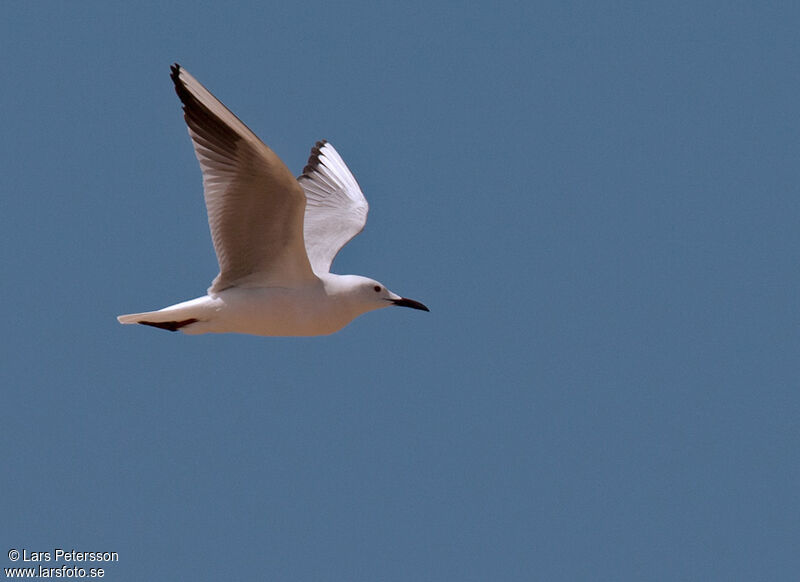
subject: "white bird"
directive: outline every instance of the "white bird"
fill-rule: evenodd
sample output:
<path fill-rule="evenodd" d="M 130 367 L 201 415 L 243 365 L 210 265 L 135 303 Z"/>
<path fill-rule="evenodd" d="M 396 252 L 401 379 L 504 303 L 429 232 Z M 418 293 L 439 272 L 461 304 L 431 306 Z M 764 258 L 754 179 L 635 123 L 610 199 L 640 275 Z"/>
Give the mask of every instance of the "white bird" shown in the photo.
<path fill-rule="evenodd" d="M 120 324 L 136 323 L 189 334 L 233 332 L 266 336 L 311 336 L 335 333 L 363 313 L 392 305 L 430 311 L 422 303 L 399 296 L 375 280 L 360 276 L 330 274 L 330 267 L 339 250 L 364 228 L 369 207 L 357 182 L 333 146 L 325 141 L 317 142 L 302 174 L 296 180 L 284 163 L 255 134 L 180 65 L 172 65 L 171 74 L 203 176 L 204 193 L 211 233 L 220 269 L 206 295 L 155 311 L 118 316 Z"/>

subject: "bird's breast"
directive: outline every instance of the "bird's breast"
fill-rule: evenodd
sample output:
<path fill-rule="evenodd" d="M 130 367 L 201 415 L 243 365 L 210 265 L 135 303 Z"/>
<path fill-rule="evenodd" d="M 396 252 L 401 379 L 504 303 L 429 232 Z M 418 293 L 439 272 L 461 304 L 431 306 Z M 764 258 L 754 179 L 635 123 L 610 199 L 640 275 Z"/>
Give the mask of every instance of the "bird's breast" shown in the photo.
<path fill-rule="evenodd" d="M 325 293 L 321 286 L 297 289 L 276 287 L 258 288 L 230 288 L 218 294 L 220 304 L 208 331 L 215 332 L 233 332 L 267 336 L 305 336 L 326 335 L 337 331 L 349 323 L 356 315 L 351 313 L 346 304 Z"/>

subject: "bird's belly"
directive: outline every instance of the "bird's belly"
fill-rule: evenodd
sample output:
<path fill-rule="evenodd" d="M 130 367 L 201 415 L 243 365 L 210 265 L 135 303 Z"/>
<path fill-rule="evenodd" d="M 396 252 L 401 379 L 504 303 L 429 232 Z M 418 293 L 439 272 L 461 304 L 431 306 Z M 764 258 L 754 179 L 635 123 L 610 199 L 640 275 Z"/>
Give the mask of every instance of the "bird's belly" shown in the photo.
<path fill-rule="evenodd" d="M 225 333 L 230 332 L 266 336 L 305 336 L 326 335 L 337 331 L 349 323 L 353 318 L 335 302 L 316 289 L 304 290 L 277 288 L 232 288 L 218 294 L 220 301 L 213 317 L 189 332 L 202 333 Z"/>

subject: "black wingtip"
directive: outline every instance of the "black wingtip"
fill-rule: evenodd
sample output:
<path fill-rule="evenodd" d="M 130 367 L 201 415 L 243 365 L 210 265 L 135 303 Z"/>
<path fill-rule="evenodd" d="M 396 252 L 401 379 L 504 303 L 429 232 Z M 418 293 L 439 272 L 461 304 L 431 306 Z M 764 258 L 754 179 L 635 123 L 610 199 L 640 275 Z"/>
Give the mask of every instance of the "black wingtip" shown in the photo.
<path fill-rule="evenodd" d="M 323 146 L 329 142 L 325 139 L 317 141 L 311 151 L 311 153 L 306 165 L 303 169 L 302 175 L 307 175 L 314 171 L 320 163 L 319 159 L 319 155 Z"/>
<path fill-rule="evenodd" d="M 176 86 L 180 83 L 179 77 L 180 73 L 182 67 L 177 63 L 175 63 L 170 66 L 170 75 L 171 79 Z"/>
<path fill-rule="evenodd" d="M 181 65 L 175 62 L 170 68 L 171 72 L 170 76 L 174 86 L 175 91 L 183 105 L 184 112 L 186 113 L 188 105 L 196 100 L 188 90 L 184 82 L 180 77 L 180 73 L 182 69 Z"/>

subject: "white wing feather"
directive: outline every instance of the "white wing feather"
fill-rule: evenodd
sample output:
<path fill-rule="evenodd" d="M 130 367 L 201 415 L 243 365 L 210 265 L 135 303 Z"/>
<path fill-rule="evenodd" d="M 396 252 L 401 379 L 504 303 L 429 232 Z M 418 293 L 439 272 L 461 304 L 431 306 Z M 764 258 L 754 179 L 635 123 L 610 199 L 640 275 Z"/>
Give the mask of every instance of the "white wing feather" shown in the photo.
<path fill-rule="evenodd" d="M 304 224 L 304 235 L 307 254 L 314 272 L 318 275 L 328 273 L 335 257 L 341 248 L 354 237 L 363 230 L 368 215 L 368 204 L 356 180 L 338 153 L 332 145 L 324 141 L 317 142 L 312 151 L 308 163 L 298 181 L 305 192 L 306 202 Z"/>

